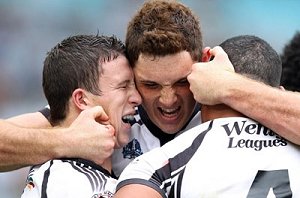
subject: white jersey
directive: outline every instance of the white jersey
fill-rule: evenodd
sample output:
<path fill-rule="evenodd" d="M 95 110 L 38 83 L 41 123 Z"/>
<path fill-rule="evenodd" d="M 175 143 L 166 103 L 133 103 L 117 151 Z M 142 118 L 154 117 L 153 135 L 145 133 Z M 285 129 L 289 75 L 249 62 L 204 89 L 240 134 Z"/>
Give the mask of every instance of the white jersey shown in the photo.
<path fill-rule="evenodd" d="M 108 171 L 90 161 L 79 159 L 58 159 L 54 160 L 51 160 L 41 165 L 33 167 L 30 171 L 27 178 L 27 184 L 22 195 L 22 198 L 56 198 L 60 197 L 67 198 L 112 198 L 115 191 L 116 180 Z"/>
<path fill-rule="evenodd" d="M 300 197 L 300 147 L 293 144 L 276 134 L 269 129 L 254 121 L 247 118 L 234 117 L 232 118 L 222 118 L 207 122 L 196 127 L 180 135 L 173 140 L 161 147 L 153 150 L 137 158 L 127 166 L 121 175 L 118 181 L 117 189 L 125 185 L 136 183 L 149 186 L 159 192 L 162 197 L 191 198 L 207 197 L 220 198 L 277 198 Z"/>
<path fill-rule="evenodd" d="M 112 168 L 115 175 L 119 176 L 126 166 L 134 159 L 142 154 L 147 152 L 155 148 L 162 146 L 166 142 L 167 142 L 175 137 L 174 135 L 169 135 L 163 132 L 156 126 L 151 122 L 143 109 L 139 108 L 140 109 L 136 109 L 136 116 L 135 114 L 136 123 L 132 126 L 131 131 L 131 135 L 130 142 L 121 149 L 116 149 L 113 154 L 112 159 Z M 183 132 L 200 124 L 201 122 L 200 110 L 200 106 L 198 105 L 195 110 L 191 119 L 187 124 L 177 135 Z M 48 120 L 50 113 L 49 106 L 46 107 L 40 111 Z M 140 118 L 143 117 L 143 119 Z"/>
<path fill-rule="evenodd" d="M 166 133 L 160 131 L 160 129 L 155 126 L 152 122 L 148 121 L 147 125 L 142 121 L 141 117 L 142 115 L 137 112 L 135 118 L 137 122 L 132 126 L 131 131 L 131 141 L 121 149 L 116 149 L 113 154 L 112 159 L 112 163 L 114 174 L 117 176 L 119 176 L 126 166 L 134 159 L 142 154 L 146 153 L 162 145 L 160 138 L 167 135 Z M 201 123 L 200 112 L 198 108 L 194 113 L 193 117 L 188 123 L 186 127 L 179 133 L 181 133 L 191 128 L 200 124 Z"/>

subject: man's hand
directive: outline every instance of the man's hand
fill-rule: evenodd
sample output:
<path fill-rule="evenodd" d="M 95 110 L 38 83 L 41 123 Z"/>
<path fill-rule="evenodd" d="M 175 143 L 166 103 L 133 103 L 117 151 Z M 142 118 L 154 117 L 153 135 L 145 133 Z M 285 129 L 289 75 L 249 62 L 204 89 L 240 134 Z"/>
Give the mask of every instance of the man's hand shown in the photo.
<path fill-rule="evenodd" d="M 231 78 L 234 73 L 234 69 L 227 55 L 221 47 L 217 46 L 209 50 L 205 48 L 203 57 L 206 57 L 207 61 L 211 56 L 215 58 L 212 61 L 208 62 L 195 63 L 192 67 L 192 71 L 187 78 L 190 84 L 190 90 L 193 92 L 195 100 L 203 104 L 212 105 L 221 103 L 220 98 L 221 98 L 222 90 L 226 84 L 225 82 Z"/>
<path fill-rule="evenodd" d="M 108 117 L 101 106 L 97 106 L 83 111 L 82 111 L 75 121 L 71 124 L 67 131 L 62 133 L 64 136 L 64 140 L 68 140 L 67 144 L 70 148 L 68 156 L 65 157 L 73 157 L 75 156 L 93 161 L 100 165 L 104 162 L 104 160 L 111 156 L 113 152 L 115 144 L 115 130 L 111 125 L 107 124 Z M 61 149 L 66 149 L 65 147 Z"/>

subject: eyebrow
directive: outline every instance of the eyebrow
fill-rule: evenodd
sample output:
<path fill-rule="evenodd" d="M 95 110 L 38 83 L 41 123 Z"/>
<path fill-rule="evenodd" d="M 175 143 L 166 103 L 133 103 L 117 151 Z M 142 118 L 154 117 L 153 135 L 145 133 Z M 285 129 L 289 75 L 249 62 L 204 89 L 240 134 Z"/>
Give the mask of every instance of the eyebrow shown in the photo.
<path fill-rule="evenodd" d="M 134 83 L 134 81 L 132 80 L 127 79 L 118 83 L 116 84 L 119 85 L 120 85 Z"/>

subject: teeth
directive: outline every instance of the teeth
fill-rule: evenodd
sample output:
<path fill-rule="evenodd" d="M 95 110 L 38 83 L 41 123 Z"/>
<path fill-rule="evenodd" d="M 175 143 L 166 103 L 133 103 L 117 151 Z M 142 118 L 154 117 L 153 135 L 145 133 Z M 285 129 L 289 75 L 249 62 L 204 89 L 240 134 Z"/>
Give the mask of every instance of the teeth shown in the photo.
<path fill-rule="evenodd" d="M 161 107 L 162 112 L 170 114 L 173 113 L 175 113 L 176 110 L 178 110 L 178 108 L 170 109 L 162 109 Z"/>
<path fill-rule="evenodd" d="M 133 115 L 126 115 L 122 117 L 122 121 L 126 123 L 129 123 L 131 126 L 136 123 L 136 121 Z"/>

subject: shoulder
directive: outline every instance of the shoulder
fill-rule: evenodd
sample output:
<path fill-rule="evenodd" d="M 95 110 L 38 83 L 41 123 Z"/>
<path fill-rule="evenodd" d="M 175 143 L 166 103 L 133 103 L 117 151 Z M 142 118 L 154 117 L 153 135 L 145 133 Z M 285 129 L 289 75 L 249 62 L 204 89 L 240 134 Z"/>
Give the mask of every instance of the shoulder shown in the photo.
<path fill-rule="evenodd" d="M 107 186 L 114 191 L 113 185 L 117 181 L 105 173 L 90 166 L 75 160 L 52 160 L 40 165 L 42 166 L 34 167 L 30 172 L 27 179 L 27 185 L 24 191 L 24 194 L 28 193 L 33 194 L 37 193 L 40 194 L 46 193 L 48 197 L 52 197 L 61 196 L 69 197 L 81 195 L 83 197 L 90 197 L 96 192 L 101 192 Z"/>

